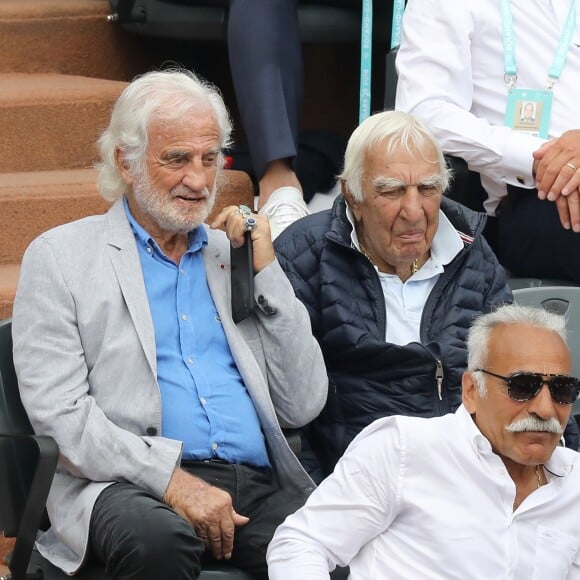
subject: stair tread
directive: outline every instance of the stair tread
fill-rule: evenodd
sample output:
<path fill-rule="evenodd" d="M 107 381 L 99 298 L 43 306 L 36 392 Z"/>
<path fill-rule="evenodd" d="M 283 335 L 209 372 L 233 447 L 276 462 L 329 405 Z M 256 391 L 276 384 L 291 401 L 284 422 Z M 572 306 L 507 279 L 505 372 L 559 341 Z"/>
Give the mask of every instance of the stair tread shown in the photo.
<path fill-rule="evenodd" d="M 17 264 L 0 264 L 0 291 L 4 291 L 4 292 L 13 290 L 16 287 L 21 266 L 19 263 Z"/>
<path fill-rule="evenodd" d="M 0 85 L 3 89 L 0 93 L 0 106 L 18 106 L 29 107 L 46 102 L 73 102 L 81 100 L 89 100 L 116 99 L 127 84 L 126 82 L 48 72 L 38 73 L 0 73 Z"/>
<path fill-rule="evenodd" d="M 109 13 L 108 6 L 100 0 L 76 0 L 73 2 L 70 0 L 2 0 L 0 3 L 0 19 L 22 20 L 36 17 L 49 18 L 59 18 L 65 16 L 82 16 L 105 15 Z"/>
<path fill-rule="evenodd" d="M 93 184 L 96 192 L 96 170 L 92 168 L 85 169 L 76 169 L 44 171 L 36 171 L 5 173 L 0 173 L 0 199 L 7 197 L 14 200 L 14 196 L 20 193 L 29 197 L 44 197 L 51 196 L 55 194 L 54 188 L 57 187 L 82 185 Z M 79 194 L 85 194 L 86 189 L 78 189 Z"/>

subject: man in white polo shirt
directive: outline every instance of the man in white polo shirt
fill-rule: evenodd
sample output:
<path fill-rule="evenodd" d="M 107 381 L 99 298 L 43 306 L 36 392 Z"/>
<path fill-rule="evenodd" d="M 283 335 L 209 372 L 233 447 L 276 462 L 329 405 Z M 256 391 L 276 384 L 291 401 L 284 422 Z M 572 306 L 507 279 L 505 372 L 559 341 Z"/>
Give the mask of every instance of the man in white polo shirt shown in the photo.
<path fill-rule="evenodd" d="M 392 417 L 376 421 L 354 441 L 332 475 L 325 480 L 298 512 L 290 516 L 277 530 L 268 549 L 269 580 L 325 580 L 336 564 L 350 566 L 350 580 L 409 579 L 414 578 L 483 580 L 505 578 L 516 580 L 542 579 L 559 580 L 580 578 L 580 520 L 576 511 L 580 501 L 580 454 L 557 445 L 579 392 L 579 379 L 569 376 L 572 361 L 565 340 L 565 319 L 542 309 L 508 305 L 478 318 L 469 333 L 469 371 L 463 375 L 463 403 L 455 413 L 432 419 Z"/>
<path fill-rule="evenodd" d="M 467 362 L 465 338 L 473 317 L 512 299 L 504 272 L 481 234 L 487 218 L 443 197 L 450 176 L 436 139 L 422 122 L 405 113 L 389 111 L 370 116 L 354 132 L 347 143 L 341 193 L 330 210 L 313 214 L 293 224 L 276 239 L 275 248 L 279 261 L 309 313 L 314 333 L 322 348 L 330 381 L 327 405 L 305 434 L 302 460 L 315 480 L 329 474 L 351 440 L 374 419 L 395 414 L 429 417 L 452 412 L 461 404 L 460 379 Z"/>

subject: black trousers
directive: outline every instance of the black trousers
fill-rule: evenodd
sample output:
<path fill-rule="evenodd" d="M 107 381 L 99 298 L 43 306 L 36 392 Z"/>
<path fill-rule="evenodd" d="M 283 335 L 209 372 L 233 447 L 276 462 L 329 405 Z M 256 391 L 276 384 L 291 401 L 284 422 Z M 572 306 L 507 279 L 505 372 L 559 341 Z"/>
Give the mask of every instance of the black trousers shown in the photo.
<path fill-rule="evenodd" d="M 228 24 L 228 51 L 234 88 L 242 122 L 246 134 L 254 171 L 258 180 L 263 176 L 267 164 L 273 160 L 296 157 L 298 149 L 299 118 L 303 99 L 303 64 L 297 12 L 297 0 L 231 0 Z"/>
<path fill-rule="evenodd" d="M 191 525 L 176 514 L 173 510 L 144 490 L 128 483 L 116 483 L 102 492 L 93 509 L 90 527 L 91 556 L 105 564 L 107 574 L 116 580 L 150 580 L 164 578 L 175 580 L 195 579 L 199 576 L 204 560 L 211 559 Z M 211 484 L 229 492 L 237 512 L 250 518 L 249 524 L 236 529 L 231 563 L 258 578 L 267 580 L 266 550 L 276 528 L 289 514 L 297 510 L 306 501 L 306 493 L 281 489 L 271 470 L 254 468 L 248 466 L 200 462 L 184 462 L 183 468 Z"/>
<path fill-rule="evenodd" d="M 510 272 L 513 276 L 551 278 L 567 280 L 580 284 L 580 234 L 564 229 L 560 222 L 555 203 L 537 199 L 537 190 L 527 190 L 509 186 L 507 198 L 500 208 L 497 220 L 497 237 L 493 246 L 499 260 Z"/>
<path fill-rule="evenodd" d="M 274 160 L 289 158 L 294 162 L 298 151 L 299 123 L 304 94 L 304 82 L 303 59 L 297 8 L 298 3 L 317 3 L 358 8 L 362 0 L 229 0 L 228 39 L 228 51 L 231 73 L 238 107 L 248 144 L 253 169 L 257 179 L 261 179 L 268 163 Z M 387 22 L 378 19 L 377 26 L 384 26 L 387 34 Z"/>

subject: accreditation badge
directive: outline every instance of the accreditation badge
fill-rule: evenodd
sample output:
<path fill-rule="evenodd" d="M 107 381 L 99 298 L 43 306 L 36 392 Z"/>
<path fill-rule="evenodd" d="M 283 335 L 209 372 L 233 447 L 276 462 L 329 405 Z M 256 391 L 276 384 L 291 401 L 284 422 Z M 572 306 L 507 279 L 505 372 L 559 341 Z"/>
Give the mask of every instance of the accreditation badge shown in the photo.
<path fill-rule="evenodd" d="M 551 90 L 541 90 L 519 89 L 513 88 L 508 91 L 505 125 L 511 127 L 517 131 L 523 132 L 546 139 L 548 138 L 553 98 L 553 94 Z"/>

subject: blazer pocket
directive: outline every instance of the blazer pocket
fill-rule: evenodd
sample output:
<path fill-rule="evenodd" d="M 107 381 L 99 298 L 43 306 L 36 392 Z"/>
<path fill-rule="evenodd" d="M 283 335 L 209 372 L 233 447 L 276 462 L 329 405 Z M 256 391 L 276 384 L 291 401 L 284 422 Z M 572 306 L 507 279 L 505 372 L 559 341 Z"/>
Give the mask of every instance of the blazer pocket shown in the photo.
<path fill-rule="evenodd" d="M 538 526 L 533 580 L 562 580 L 566 579 L 576 555 L 580 548 L 580 538 L 547 526 Z"/>

